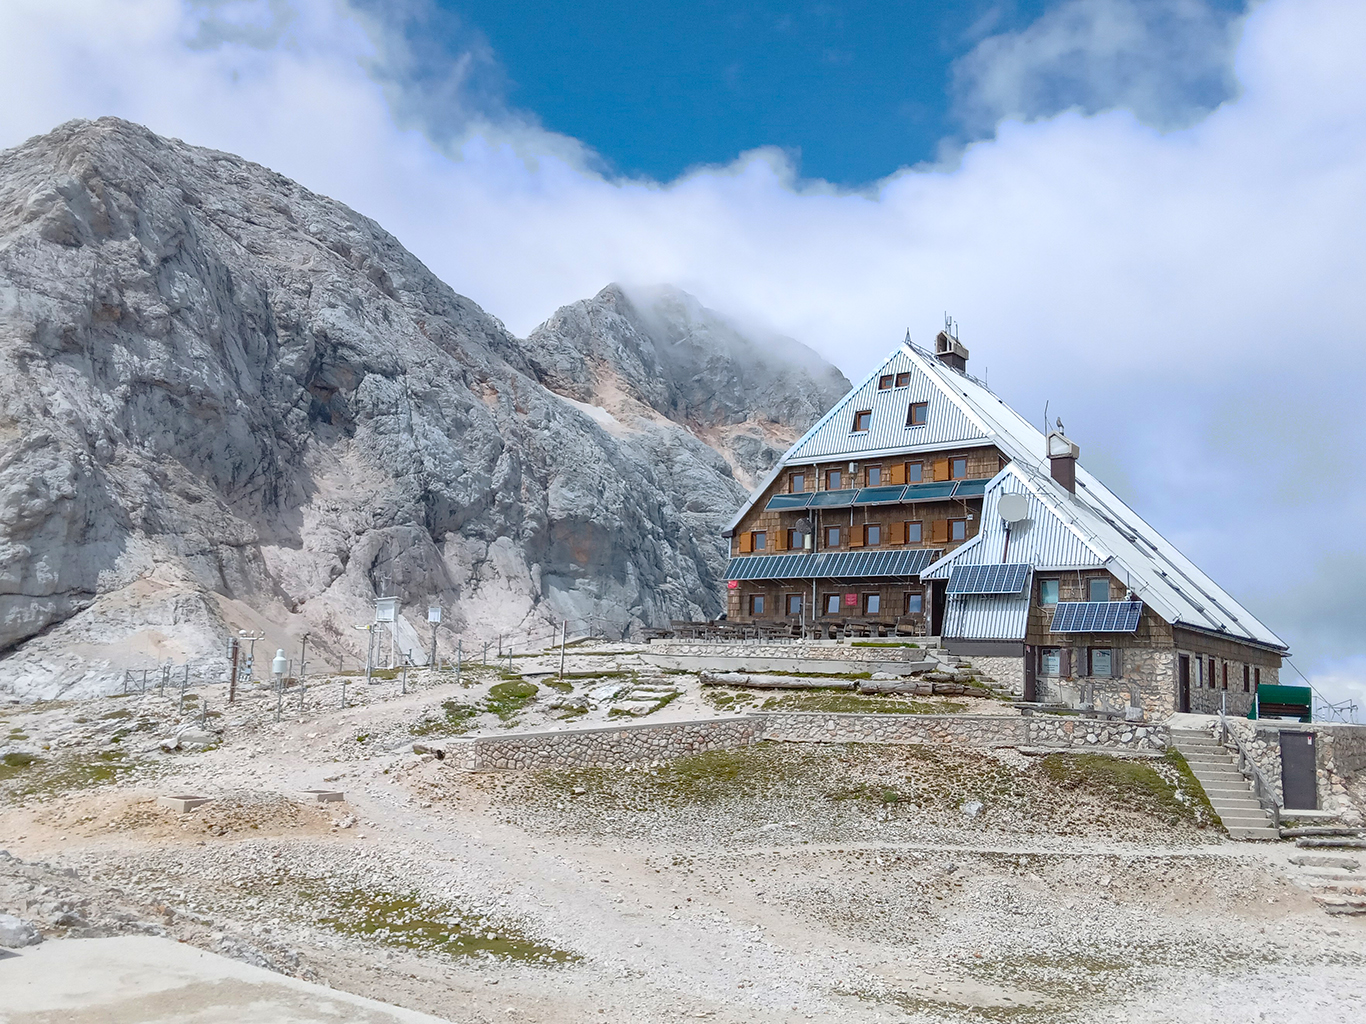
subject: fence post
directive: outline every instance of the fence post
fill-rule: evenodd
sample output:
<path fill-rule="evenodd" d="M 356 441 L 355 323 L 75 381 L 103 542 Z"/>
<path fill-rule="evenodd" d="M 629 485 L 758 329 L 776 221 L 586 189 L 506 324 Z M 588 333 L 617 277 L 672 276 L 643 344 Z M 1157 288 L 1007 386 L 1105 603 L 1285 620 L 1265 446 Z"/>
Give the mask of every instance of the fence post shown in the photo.
<path fill-rule="evenodd" d="M 462 639 L 457 641 L 457 648 L 456 681 L 459 686 L 462 683 L 463 643 Z"/>

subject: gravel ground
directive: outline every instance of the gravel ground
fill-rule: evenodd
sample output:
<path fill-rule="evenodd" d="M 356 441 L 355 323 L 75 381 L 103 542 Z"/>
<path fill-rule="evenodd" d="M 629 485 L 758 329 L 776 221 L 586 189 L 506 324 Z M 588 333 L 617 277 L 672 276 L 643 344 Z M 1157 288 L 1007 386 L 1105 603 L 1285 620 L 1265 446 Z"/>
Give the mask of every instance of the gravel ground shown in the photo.
<path fill-rule="evenodd" d="M 341 711 L 337 683 L 312 685 L 305 710 L 276 723 L 273 697 L 249 694 L 228 709 L 209 691 L 210 716 L 179 708 L 179 697 L 146 695 L 0 710 L 3 753 L 38 758 L 0 761 L 0 909 L 36 922 L 51 942 L 64 936 L 165 934 L 257 965 L 459 1021 L 792 1021 L 1188 1021 L 1229 1020 L 1356 1021 L 1366 1016 L 1366 928 L 1360 918 L 1326 916 L 1297 883 L 1288 846 L 1232 843 L 1211 823 L 1174 762 L 930 748 L 778 744 L 631 769 L 469 775 L 411 751 L 414 739 L 436 746 L 449 731 L 522 728 L 560 721 L 548 686 L 523 708 L 488 710 L 489 690 L 504 680 L 489 670 L 462 687 L 416 677 L 406 698 L 393 683 L 348 689 L 357 705 Z M 679 678 L 681 694 L 653 714 L 674 717 L 706 712 L 695 681 Z M 186 815 L 158 805 L 157 795 L 199 792 L 215 800 Z M 342 789 L 345 802 L 317 805 L 299 796 L 304 788 Z M 574 679 L 571 700 L 623 678 Z M 481 708 L 475 717 L 447 716 L 447 702 Z M 607 699 L 579 719 L 609 712 Z"/>

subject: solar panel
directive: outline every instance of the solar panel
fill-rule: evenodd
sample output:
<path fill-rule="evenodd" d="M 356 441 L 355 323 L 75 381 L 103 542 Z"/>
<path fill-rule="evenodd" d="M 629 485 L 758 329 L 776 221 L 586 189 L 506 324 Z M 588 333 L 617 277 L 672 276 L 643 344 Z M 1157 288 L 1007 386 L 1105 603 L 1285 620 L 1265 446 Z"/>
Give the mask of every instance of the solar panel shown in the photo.
<path fill-rule="evenodd" d="M 942 549 L 902 549 L 858 552 L 829 552 L 735 557 L 729 560 L 725 576 L 727 580 L 753 580 L 770 579 L 779 580 L 836 578 L 845 579 L 884 577 L 908 578 L 917 576 L 924 567 L 942 556 Z"/>
<path fill-rule="evenodd" d="M 777 495 L 770 499 L 766 506 L 766 510 L 787 510 L 804 508 L 809 504 L 813 496 L 810 492 L 803 494 L 785 494 Z"/>
<path fill-rule="evenodd" d="M 852 505 L 854 497 L 858 492 L 854 489 L 824 491 L 813 494 L 810 507 L 832 508 L 839 507 L 847 507 Z"/>
<path fill-rule="evenodd" d="M 956 565 L 951 570 L 947 591 L 951 594 L 1018 594 L 1025 588 L 1032 574 L 1032 565 L 1025 563 L 997 563 L 974 565 Z"/>
<path fill-rule="evenodd" d="M 1116 602 L 1060 602 L 1056 607 L 1050 631 L 1056 633 L 1080 633 L 1133 632 L 1137 629 L 1142 609 L 1142 601 L 1120 601 Z"/>
<path fill-rule="evenodd" d="M 951 496 L 956 485 L 954 482 L 940 482 L 911 485 L 906 488 L 903 500 L 908 502 L 944 498 Z"/>
<path fill-rule="evenodd" d="M 981 496 L 984 495 L 986 487 L 990 481 L 985 479 L 979 480 L 967 480 L 959 481 L 953 496 L 956 498 Z"/>
<path fill-rule="evenodd" d="M 884 486 L 880 487 L 865 488 L 858 491 L 853 503 L 855 505 L 869 505 L 892 504 L 899 503 L 905 490 L 905 486 Z"/>

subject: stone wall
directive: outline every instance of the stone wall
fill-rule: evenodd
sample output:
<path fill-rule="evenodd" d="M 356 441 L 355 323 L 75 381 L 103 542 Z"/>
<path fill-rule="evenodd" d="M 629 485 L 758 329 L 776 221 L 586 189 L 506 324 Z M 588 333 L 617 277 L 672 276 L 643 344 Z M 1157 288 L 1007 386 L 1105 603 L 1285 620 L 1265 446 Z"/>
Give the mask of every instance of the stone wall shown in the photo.
<path fill-rule="evenodd" d="M 1160 752 L 1166 749 L 1170 737 L 1166 726 L 1047 715 L 1017 716 L 850 714 L 797 712 L 762 712 L 753 716 L 764 721 L 763 739 L 796 742 L 882 743 L 891 744 L 941 743 L 977 747 L 1051 747 Z"/>
<path fill-rule="evenodd" d="M 1170 649 L 1124 648 L 1120 655 L 1120 677 L 1078 676 L 1064 678 L 1039 675 L 1036 680 L 1038 701 L 1075 706 L 1082 703 L 1093 703 L 1097 707 L 1118 710 L 1135 703 L 1142 708 L 1148 720 L 1161 720 L 1170 716 L 1176 708 L 1175 677 L 1175 652 Z"/>
<path fill-rule="evenodd" d="M 1366 820 L 1366 726 L 1335 723 L 1307 723 L 1227 718 L 1230 729 L 1236 734 L 1272 789 L 1277 803 L 1283 807 L 1282 774 L 1279 736 L 1282 731 L 1312 732 L 1315 736 L 1316 780 L 1319 808 L 1339 814 L 1352 822 Z"/>
<path fill-rule="evenodd" d="M 984 675 L 996 680 L 995 686 L 1008 691 L 1018 697 L 1023 696 L 1024 672 L 1024 657 L 1013 657 L 966 655 L 965 660 L 969 661 L 973 667 L 975 675 Z"/>
<path fill-rule="evenodd" d="M 747 746 L 759 741 L 762 723 L 750 716 L 663 723 L 636 723 L 620 726 L 461 738 L 452 740 L 446 748 L 447 757 L 457 766 L 472 771 L 566 767 L 606 766 L 663 760 L 709 751 Z"/>
<path fill-rule="evenodd" d="M 846 644 L 794 641 L 789 643 L 727 642 L 712 642 L 682 639 L 652 640 L 647 647 L 647 653 L 683 657 L 763 659 L 802 659 L 814 661 L 871 662 L 921 661 L 929 657 L 923 648 L 901 647 L 863 647 Z"/>

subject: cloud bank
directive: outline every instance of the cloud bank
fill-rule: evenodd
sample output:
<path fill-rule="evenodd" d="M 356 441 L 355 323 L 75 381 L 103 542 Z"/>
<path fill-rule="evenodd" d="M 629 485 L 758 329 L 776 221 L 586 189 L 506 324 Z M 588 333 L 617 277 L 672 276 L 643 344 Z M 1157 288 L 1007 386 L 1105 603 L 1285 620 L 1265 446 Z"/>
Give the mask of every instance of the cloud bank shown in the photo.
<path fill-rule="evenodd" d="M 1305 669 L 1337 693 L 1366 695 L 1366 575 L 1345 567 L 1366 564 L 1366 486 L 1351 459 L 1366 443 L 1359 393 L 1366 376 L 1366 256 L 1366 6 L 1346 0 L 1269 0 L 1236 23 L 1190 0 L 1150 4 L 1072 0 L 1021 33 L 984 39 L 957 66 L 954 85 L 969 117 L 997 121 L 990 137 L 957 151 L 940 166 L 907 168 L 859 192 L 801 179 L 781 151 L 756 151 L 665 183 L 607 177 L 590 151 L 502 103 L 496 56 L 473 28 L 462 29 L 463 49 L 424 50 L 426 7 L 319 0 L 195 3 L 173 0 L 9 0 L 0 10 L 0 147 L 72 118 L 117 114 L 191 142 L 242 153 L 378 219 L 448 282 L 524 334 L 559 305 L 591 294 L 608 281 L 679 284 L 713 306 L 802 339 L 857 377 L 905 333 L 927 341 L 946 309 L 960 321 L 975 371 L 1018 408 L 1062 414 L 1092 468 L 1295 646 Z"/>

